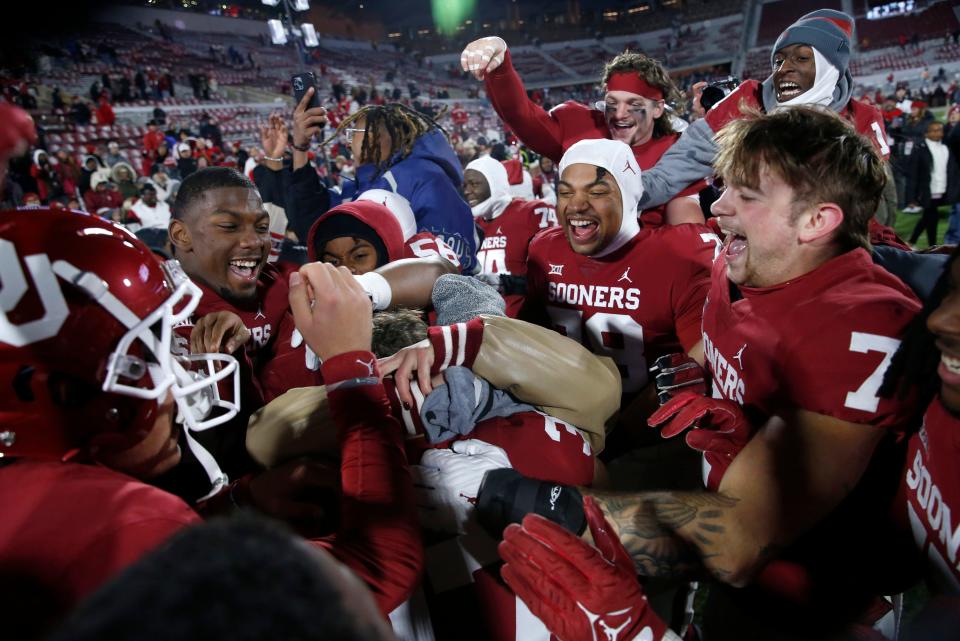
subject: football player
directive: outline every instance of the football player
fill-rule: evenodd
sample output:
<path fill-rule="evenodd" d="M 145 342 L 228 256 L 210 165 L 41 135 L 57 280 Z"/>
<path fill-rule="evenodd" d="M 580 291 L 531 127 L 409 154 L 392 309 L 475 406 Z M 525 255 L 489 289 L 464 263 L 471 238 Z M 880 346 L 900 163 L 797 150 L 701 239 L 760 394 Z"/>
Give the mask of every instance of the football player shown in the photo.
<path fill-rule="evenodd" d="M 710 174 L 717 148 L 717 135 L 726 124 L 744 116 L 744 109 L 770 113 L 778 107 L 800 105 L 820 105 L 840 114 L 854 125 L 858 133 L 870 140 L 884 159 L 889 153 L 882 116 L 876 107 L 853 98 L 854 83 L 849 68 L 850 47 L 854 29 L 854 19 L 845 13 L 831 9 L 820 9 L 807 14 L 788 27 L 777 39 L 771 54 L 772 74 L 764 81 L 747 80 L 686 129 L 677 143 L 643 176 L 644 190 L 641 207 L 649 208 L 668 201 L 688 186 L 689 182 Z"/>
<path fill-rule="evenodd" d="M 169 231 L 175 254 L 188 274 L 205 292 L 193 320 L 179 327 L 184 352 L 188 336 L 191 349 L 211 352 L 224 351 L 233 353 L 246 343 L 244 354 L 250 358 L 252 375 L 244 379 L 245 410 L 251 411 L 290 388 L 320 384 L 316 372 L 319 364 L 296 333 L 289 307 L 286 276 L 277 265 L 268 262 L 270 248 L 269 217 L 252 182 L 231 168 L 210 168 L 191 175 L 180 187 Z M 401 305 L 411 307 L 420 306 L 428 302 L 434 279 L 451 269 L 448 262 L 438 260 L 425 278 L 419 263 L 387 266 L 382 271 L 365 274 L 359 279 L 378 309 Z"/>
<path fill-rule="evenodd" d="M 225 366 L 219 375 L 188 371 L 170 354 L 173 326 L 192 312 L 202 294 L 173 261 L 163 264 L 132 234 L 97 217 L 62 209 L 0 212 L 0 275 L 3 303 L 0 313 L 0 366 L 4 373 L 0 426 L 0 489 L 5 515 L 0 521 L 0 567 L 3 616 L 13 637 L 30 638 L 115 573 L 179 529 L 200 519 L 182 499 L 145 483 L 173 468 L 180 459 L 179 437 L 184 429 L 187 443 L 205 463 L 215 491 L 225 482 L 216 464 L 190 434 L 234 415 L 237 409 L 219 401 L 217 380 L 236 375 L 236 363 L 231 356 L 196 354 L 192 360 Z M 215 403 L 227 410 L 222 415 L 206 416 Z"/>
<path fill-rule="evenodd" d="M 721 241 L 704 225 L 688 224 L 643 230 L 633 214 L 642 191 L 638 177 L 641 171 L 629 147 L 620 141 L 599 139 L 579 141 L 566 152 L 560 164 L 557 211 L 560 225 L 540 233 L 530 244 L 528 263 L 528 310 L 544 309 L 553 328 L 587 346 L 596 354 L 611 356 L 619 368 L 627 402 L 648 385 L 648 367 L 661 355 L 682 351 L 700 359 L 700 322 L 709 281 L 710 265 Z"/>
<path fill-rule="evenodd" d="M 173 327 L 193 312 L 202 293 L 171 260 L 163 264 L 128 231 L 83 213 L 54 210 L 0 212 L 0 273 L 4 302 L 0 319 L 0 366 L 5 371 L 0 440 L 0 489 L 6 517 L 0 522 L 0 571 L 4 576 L 1 608 L 9 630 L 51 621 L 108 577 L 182 527 L 200 518 L 181 500 L 137 479 L 154 481 L 178 463 L 182 440 L 209 469 L 215 488 L 199 508 L 211 514 L 240 502 L 269 513 L 292 499 L 287 490 L 315 489 L 317 468 L 296 462 L 226 486 L 216 463 L 191 435 L 230 419 L 238 410 L 219 396 L 216 384 L 237 373 L 234 358 L 220 354 L 195 354 L 186 361 L 172 354 Z M 408 597 L 422 569 L 422 552 L 399 424 L 391 418 L 370 346 L 370 301 L 350 274 L 315 264 L 291 278 L 292 304 L 307 342 L 323 359 L 332 418 L 336 422 L 342 462 L 339 533 L 311 539 L 367 580 L 383 613 Z M 186 362 L 205 365 L 201 373 L 185 369 Z M 301 475 L 299 484 L 290 482 L 289 475 Z"/>
<path fill-rule="evenodd" d="M 469 43 L 460 56 L 463 70 L 484 81 L 487 95 L 501 119 L 528 148 L 557 162 L 573 144 L 580 140 L 603 138 L 620 141 L 630 146 L 641 170 L 651 169 L 678 138 L 666 108 L 666 102 L 678 103 L 678 91 L 662 65 L 641 53 L 623 52 L 605 65 L 601 80 L 605 93 L 604 100 L 592 108 L 570 100 L 547 112 L 528 97 L 521 80 L 513 66 L 507 44 L 500 37 L 486 37 Z M 708 169 L 690 180 L 667 199 L 645 208 L 642 214 L 643 224 L 653 227 L 668 224 L 704 222 L 698 194 L 705 185 L 702 179 L 710 173 Z"/>
<path fill-rule="evenodd" d="M 525 276 L 527 268 L 528 248 L 532 238 L 541 230 L 556 224 L 555 209 L 544 202 L 511 197 L 506 170 L 502 164 L 489 156 L 485 156 L 468 163 L 464 171 L 464 196 L 471 208 L 475 221 L 485 236 L 477 255 L 482 280 L 491 284 L 501 292 L 507 304 L 506 312 L 509 317 L 516 317 L 523 304 L 526 285 Z"/>
<path fill-rule="evenodd" d="M 918 431 L 910 437 L 900 497 L 902 501 L 899 509 L 907 518 L 916 544 L 927 561 L 925 568 L 932 587 L 942 594 L 960 597 L 960 566 L 958 562 L 956 541 L 960 540 L 960 478 L 956 468 L 960 407 L 960 302 L 957 293 L 960 283 L 960 252 L 954 250 L 922 312 L 907 332 L 892 361 L 880 395 L 909 394 L 919 382 L 919 405 L 927 407 Z"/>

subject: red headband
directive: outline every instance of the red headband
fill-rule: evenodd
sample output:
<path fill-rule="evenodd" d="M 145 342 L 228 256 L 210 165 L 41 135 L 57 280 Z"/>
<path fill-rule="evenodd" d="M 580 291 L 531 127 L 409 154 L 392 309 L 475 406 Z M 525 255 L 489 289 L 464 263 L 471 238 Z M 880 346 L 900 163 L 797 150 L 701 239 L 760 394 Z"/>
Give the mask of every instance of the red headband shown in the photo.
<path fill-rule="evenodd" d="M 661 89 L 649 84 L 635 72 L 619 72 L 611 75 L 607 82 L 607 91 L 625 91 L 636 94 L 651 100 L 663 100 L 663 93 Z"/>

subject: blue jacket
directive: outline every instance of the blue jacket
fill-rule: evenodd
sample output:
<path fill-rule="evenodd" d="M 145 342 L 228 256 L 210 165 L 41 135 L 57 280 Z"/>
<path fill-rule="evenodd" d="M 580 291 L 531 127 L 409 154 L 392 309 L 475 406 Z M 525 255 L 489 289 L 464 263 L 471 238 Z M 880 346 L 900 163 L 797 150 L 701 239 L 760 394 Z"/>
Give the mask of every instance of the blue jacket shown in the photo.
<path fill-rule="evenodd" d="M 344 182 L 341 195 L 331 193 L 330 207 L 352 200 L 359 194 L 371 189 L 384 189 L 401 195 L 408 200 L 415 215 L 419 231 L 427 231 L 443 239 L 459 256 L 463 272 L 468 274 L 475 271 L 477 242 L 471 209 L 462 197 L 460 190 L 463 179 L 463 172 L 455 152 L 441 131 L 435 129 L 417 139 L 409 156 L 400 160 L 392 159 L 387 171 L 376 177 L 376 167 L 369 164 L 358 167 L 356 180 Z"/>

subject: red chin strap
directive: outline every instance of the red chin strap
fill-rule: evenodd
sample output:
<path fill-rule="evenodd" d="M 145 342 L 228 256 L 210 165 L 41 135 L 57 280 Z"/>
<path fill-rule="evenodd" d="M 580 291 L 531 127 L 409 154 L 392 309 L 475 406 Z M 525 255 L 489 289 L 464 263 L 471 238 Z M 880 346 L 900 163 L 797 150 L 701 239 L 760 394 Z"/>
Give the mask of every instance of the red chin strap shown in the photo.
<path fill-rule="evenodd" d="M 635 72 L 619 72 L 611 75 L 607 82 L 607 91 L 624 91 L 639 95 L 650 100 L 663 100 L 663 93 L 661 89 L 649 84 Z"/>

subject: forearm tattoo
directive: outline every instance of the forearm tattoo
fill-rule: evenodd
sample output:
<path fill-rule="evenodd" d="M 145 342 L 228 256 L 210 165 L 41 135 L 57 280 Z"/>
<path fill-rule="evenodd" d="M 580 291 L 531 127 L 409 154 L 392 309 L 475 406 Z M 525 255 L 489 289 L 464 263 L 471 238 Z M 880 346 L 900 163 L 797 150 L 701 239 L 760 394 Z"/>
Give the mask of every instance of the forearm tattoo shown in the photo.
<path fill-rule="evenodd" d="M 635 563 L 639 574 L 654 577 L 674 577 L 702 574 L 705 569 L 722 580 L 728 571 L 710 562 L 718 553 L 718 546 L 725 532 L 722 519 L 724 512 L 736 504 L 737 500 L 720 494 L 699 493 L 657 492 L 637 494 L 590 492 L 609 519 L 617 528 L 622 542 Z"/>

